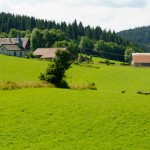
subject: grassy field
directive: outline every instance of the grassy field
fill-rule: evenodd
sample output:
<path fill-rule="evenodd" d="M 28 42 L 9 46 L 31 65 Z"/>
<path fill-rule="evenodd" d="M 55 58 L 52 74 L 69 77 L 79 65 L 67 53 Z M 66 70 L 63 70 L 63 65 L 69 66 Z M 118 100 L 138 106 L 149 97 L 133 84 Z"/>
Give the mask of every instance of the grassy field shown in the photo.
<path fill-rule="evenodd" d="M 0 55 L 0 82 L 13 81 L 19 82 L 20 81 L 37 81 L 39 80 L 38 77 L 41 72 L 45 71 L 45 70 L 47 66 L 48 62 L 44 61 L 29 59 L 14 57 L 2 55 Z"/>
<path fill-rule="evenodd" d="M 132 150 L 137 150 L 150 149 L 150 95 L 143 95 L 137 94 L 137 91 L 150 91 L 150 80 L 149 76 L 150 72 L 150 68 L 140 68 L 117 66 L 109 66 L 96 63 L 92 65 L 90 64 L 82 66 L 74 65 L 66 73 L 67 77 L 66 79 L 69 84 L 76 86 L 91 83 L 95 83 L 98 90 L 75 90 L 52 88 L 34 88 L 5 91 L 0 91 L 0 150 L 9 150 L 13 149 L 18 150 L 23 149 L 36 150 L 40 149 L 53 150 L 97 150 L 101 149 L 108 150 L 114 149 L 119 150 L 125 149 Z M 38 77 L 39 73 L 44 71 L 47 66 L 48 62 L 10 57 L 0 55 L 0 68 L 0 78 L 1 82 L 8 81 L 13 81 L 17 82 L 26 81 L 38 81 Z M 123 95 L 121 92 L 122 90 L 127 90 Z"/>

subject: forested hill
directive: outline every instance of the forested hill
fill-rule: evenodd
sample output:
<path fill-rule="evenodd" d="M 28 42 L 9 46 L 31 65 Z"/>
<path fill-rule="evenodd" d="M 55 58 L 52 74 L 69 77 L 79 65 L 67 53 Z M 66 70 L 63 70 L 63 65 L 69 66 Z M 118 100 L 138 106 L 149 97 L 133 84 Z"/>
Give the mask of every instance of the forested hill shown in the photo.
<path fill-rule="evenodd" d="M 30 49 L 34 51 L 36 48 L 43 47 L 43 48 L 48 47 L 73 47 L 70 49 L 74 49 L 74 51 L 79 52 L 79 48 L 82 53 L 84 53 L 90 55 L 95 55 L 103 57 L 107 59 L 111 59 L 123 61 L 126 60 L 125 57 L 128 53 L 131 54 L 131 52 L 138 52 L 142 50 L 137 47 L 137 45 L 132 43 L 127 40 L 126 40 L 114 32 L 114 31 L 103 29 L 102 30 L 100 26 L 94 27 L 89 26 L 91 25 L 83 26 L 82 22 L 78 23 L 75 19 L 73 23 L 66 23 L 65 21 L 60 23 L 56 23 L 54 20 L 50 20 L 38 19 L 34 17 L 24 16 L 7 13 L 2 12 L 1 14 L 0 12 L 0 38 L 16 38 L 19 33 L 21 37 L 26 37 L 30 38 L 31 45 Z M 131 51 L 130 53 L 127 51 Z"/>
<path fill-rule="evenodd" d="M 133 42 L 137 44 L 142 48 L 143 48 L 145 52 L 150 52 L 150 26 L 143 26 L 145 27 L 140 27 L 133 29 L 125 30 L 118 33 L 118 35 L 122 36 L 124 38 Z"/>
<path fill-rule="evenodd" d="M 108 42 L 114 42 L 123 45 L 128 45 L 129 43 L 128 41 L 124 40 L 114 32 L 110 31 L 102 30 L 101 27 L 98 26 L 94 28 L 89 25 L 87 26 L 83 26 L 82 22 L 77 23 L 77 22 L 75 19 L 73 23 L 66 24 L 68 23 L 65 22 L 57 23 L 53 20 L 50 20 L 38 19 L 34 17 L 24 16 L 7 13 L 2 12 L 1 14 L 0 12 L 0 32 L 2 32 L 9 33 L 10 29 L 15 29 L 24 31 L 28 30 L 32 31 L 35 28 L 37 28 L 41 30 L 48 29 L 60 29 L 66 34 L 69 39 L 73 39 L 74 40 L 78 39 L 78 37 L 85 36 L 89 37 L 91 39 L 99 40 L 101 39 Z"/>

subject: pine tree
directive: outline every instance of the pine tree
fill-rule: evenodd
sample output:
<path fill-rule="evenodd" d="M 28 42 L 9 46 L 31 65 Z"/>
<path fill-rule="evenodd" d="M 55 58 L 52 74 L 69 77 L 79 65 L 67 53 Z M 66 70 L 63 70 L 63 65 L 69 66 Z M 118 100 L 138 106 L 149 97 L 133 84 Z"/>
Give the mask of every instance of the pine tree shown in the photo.
<path fill-rule="evenodd" d="M 77 21 L 76 20 L 72 23 L 72 27 L 73 39 L 76 40 L 77 39 L 78 31 Z"/>
<path fill-rule="evenodd" d="M 91 39 L 93 38 L 93 34 L 92 30 L 89 25 L 85 28 L 85 36 L 86 36 Z"/>
<path fill-rule="evenodd" d="M 84 36 L 84 28 L 81 21 L 80 23 L 79 21 L 78 30 L 78 35 L 80 36 Z"/>
<path fill-rule="evenodd" d="M 73 30 L 71 24 L 69 24 L 67 30 L 67 36 L 69 39 L 73 39 L 74 35 L 73 34 Z"/>

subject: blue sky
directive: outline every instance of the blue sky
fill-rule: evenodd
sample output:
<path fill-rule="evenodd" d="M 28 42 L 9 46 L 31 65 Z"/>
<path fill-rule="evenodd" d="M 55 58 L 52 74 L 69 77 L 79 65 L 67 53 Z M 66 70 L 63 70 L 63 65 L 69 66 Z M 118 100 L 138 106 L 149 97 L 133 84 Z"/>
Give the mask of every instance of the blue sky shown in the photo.
<path fill-rule="evenodd" d="M 126 29 L 133 28 L 141 26 L 145 26 L 150 25 L 150 0 L 27 0 L 23 1 L 17 0 L 0 0 L 0 12 L 8 12 L 16 14 L 20 14 L 24 15 L 33 16 L 37 18 L 52 20 L 54 20 L 57 22 L 65 21 L 68 23 L 72 23 L 76 18 L 77 22 L 82 21 L 83 25 L 98 26 L 102 27 L 102 29 L 109 29 L 117 31 L 115 32 L 120 31 Z"/>

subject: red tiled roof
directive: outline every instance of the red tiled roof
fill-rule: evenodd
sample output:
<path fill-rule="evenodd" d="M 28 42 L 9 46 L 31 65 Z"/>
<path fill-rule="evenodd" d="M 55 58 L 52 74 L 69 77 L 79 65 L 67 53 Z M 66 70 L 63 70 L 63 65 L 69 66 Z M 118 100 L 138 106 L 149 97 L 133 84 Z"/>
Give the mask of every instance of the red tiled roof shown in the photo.
<path fill-rule="evenodd" d="M 133 53 L 132 55 L 132 59 L 134 63 L 150 63 L 150 53 Z"/>
<path fill-rule="evenodd" d="M 67 48 L 40 48 L 36 49 L 33 53 L 35 56 L 39 56 L 41 58 L 55 58 L 55 52 L 58 50 L 64 50 Z"/>

